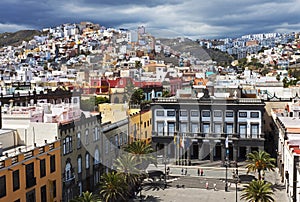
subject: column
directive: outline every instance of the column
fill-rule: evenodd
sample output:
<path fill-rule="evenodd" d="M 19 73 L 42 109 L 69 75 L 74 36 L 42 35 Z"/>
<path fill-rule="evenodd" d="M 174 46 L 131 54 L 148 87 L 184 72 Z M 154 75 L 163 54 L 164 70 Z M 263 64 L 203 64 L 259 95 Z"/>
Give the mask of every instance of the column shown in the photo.
<path fill-rule="evenodd" d="M 191 158 L 191 156 L 190 158 L 191 154 L 191 151 L 190 144 L 187 149 L 187 164 L 188 166 Z"/>
<path fill-rule="evenodd" d="M 233 144 L 232 147 L 233 145 L 233 159 L 236 163 L 238 159 L 238 153 L 237 155 L 238 149 L 237 144 Z"/>
<path fill-rule="evenodd" d="M 225 159 L 226 151 L 225 146 L 222 142 L 221 147 L 221 157 L 222 165 L 225 165 Z"/>
<path fill-rule="evenodd" d="M 210 156 L 210 162 L 213 162 L 214 153 L 215 145 L 211 142 L 209 142 L 209 146 Z"/>
<path fill-rule="evenodd" d="M 251 147 L 250 146 L 246 146 L 246 155 L 250 153 L 251 151 Z"/>
<path fill-rule="evenodd" d="M 175 163 L 176 165 L 177 157 L 177 145 L 174 143 L 173 142 L 174 154 Z"/>
<path fill-rule="evenodd" d="M 202 141 L 200 142 L 198 142 L 198 158 L 199 160 L 203 160 L 204 156 L 204 145 Z"/>

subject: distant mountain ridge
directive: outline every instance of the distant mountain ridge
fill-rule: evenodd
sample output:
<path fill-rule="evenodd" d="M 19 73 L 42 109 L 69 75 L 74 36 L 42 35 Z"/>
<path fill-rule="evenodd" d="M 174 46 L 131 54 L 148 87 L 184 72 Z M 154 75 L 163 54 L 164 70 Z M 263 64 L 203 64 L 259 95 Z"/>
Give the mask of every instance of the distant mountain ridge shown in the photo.
<path fill-rule="evenodd" d="M 9 46 L 16 46 L 20 45 L 23 41 L 28 41 L 32 39 L 33 39 L 34 36 L 39 35 L 42 33 L 41 31 L 37 30 L 19 30 L 21 31 L 14 32 L 10 32 L 0 33 L 0 47 Z"/>

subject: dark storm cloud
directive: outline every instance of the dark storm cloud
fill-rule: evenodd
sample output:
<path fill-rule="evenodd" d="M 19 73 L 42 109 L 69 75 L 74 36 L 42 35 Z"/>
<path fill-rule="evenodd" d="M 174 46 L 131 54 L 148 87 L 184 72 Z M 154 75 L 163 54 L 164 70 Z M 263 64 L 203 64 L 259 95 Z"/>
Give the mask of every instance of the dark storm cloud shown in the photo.
<path fill-rule="evenodd" d="M 148 31 L 158 36 L 185 36 L 195 38 L 207 38 L 229 36 L 237 36 L 242 34 L 253 33 L 283 31 L 298 31 L 300 27 L 298 20 L 300 16 L 299 12 L 300 4 L 298 0 L 291 0 L 285 1 L 279 0 L 275 1 L 265 0 L 209 0 L 211 1 L 188 0 L 184 1 L 174 0 L 161 1 L 157 0 L 143 1 L 132 0 L 115 1 L 103 0 L 99 1 L 87 0 L 77 0 L 73 1 L 61 0 L 32 0 L 28 1 L 14 0 L 2 0 L 0 3 L 0 32 L 6 31 L 6 28 L 10 30 L 24 28 L 36 28 L 41 29 L 46 27 L 55 26 L 64 23 L 85 21 L 89 21 L 103 25 L 108 27 L 136 29 L 139 25 L 144 25 Z"/>

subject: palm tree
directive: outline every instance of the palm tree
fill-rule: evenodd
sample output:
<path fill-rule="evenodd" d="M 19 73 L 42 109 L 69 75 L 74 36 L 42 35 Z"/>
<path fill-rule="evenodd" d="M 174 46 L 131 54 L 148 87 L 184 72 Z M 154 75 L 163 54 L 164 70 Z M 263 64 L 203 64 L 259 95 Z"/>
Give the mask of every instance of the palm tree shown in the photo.
<path fill-rule="evenodd" d="M 272 196 L 270 195 L 273 195 L 273 192 L 271 188 L 271 184 L 270 183 L 266 183 L 262 180 L 253 180 L 253 181 L 248 184 L 249 185 L 244 186 L 244 189 L 242 190 L 241 199 L 245 199 L 248 202 L 273 202 L 274 200 Z"/>
<path fill-rule="evenodd" d="M 157 166 L 157 162 L 156 159 L 153 154 L 154 154 L 154 151 L 151 145 L 152 144 L 147 144 L 146 142 L 141 140 L 137 140 L 128 145 L 124 150 L 134 155 L 137 159 L 138 164 L 138 168 L 142 169 L 146 169 L 150 163 L 152 163 L 156 166 Z"/>
<path fill-rule="evenodd" d="M 275 166 L 274 164 L 276 160 L 275 159 L 270 157 L 270 156 L 271 155 L 264 151 L 254 151 L 254 152 L 247 154 L 247 159 L 246 161 L 250 163 L 246 165 L 247 170 L 248 169 L 247 173 L 257 171 L 258 173 L 258 179 L 261 180 L 261 171 L 267 170 L 271 170 L 274 171 Z"/>
<path fill-rule="evenodd" d="M 98 200 L 96 196 L 92 193 L 88 191 L 84 192 L 83 192 L 81 196 L 71 200 L 71 202 L 100 202 L 100 200 Z"/>
<path fill-rule="evenodd" d="M 138 180 L 138 176 L 141 172 L 140 171 L 137 167 L 138 163 L 136 157 L 133 155 L 129 153 L 125 154 L 124 154 L 117 158 L 114 163 L 114 166 L 119 173 L 124 177 L 125 181 L 130 187 L 134 186 L 137 182 Z"/>
<path fill-rule="evenodd" d="M 123 177 L 119 173 L 113 172 L 111 173 L 107 173 L 101 176 L 100 187 L 100 195 L 106 202 L 125 201 L 126 199 L 127 192 L 127 188 L 126 183 Z"/>

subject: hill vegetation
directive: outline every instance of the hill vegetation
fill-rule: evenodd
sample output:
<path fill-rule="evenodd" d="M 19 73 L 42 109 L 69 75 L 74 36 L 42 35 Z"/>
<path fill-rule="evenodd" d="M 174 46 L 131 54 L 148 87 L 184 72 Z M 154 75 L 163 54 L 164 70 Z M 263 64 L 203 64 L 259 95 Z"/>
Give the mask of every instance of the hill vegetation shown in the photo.
<path fill-rule="evenodd" d="M 41 34 L 41 32 L 37 30 L 19 30 L 21 31 L 13 32 L 14 33 L 10 32 L 0 33 L 0 47 L 12 45 L 10 46 L 16 46 L 20 45 L 23 41 L 28 41 L 32 39 L 33 39 L 33 37 Z"/>

